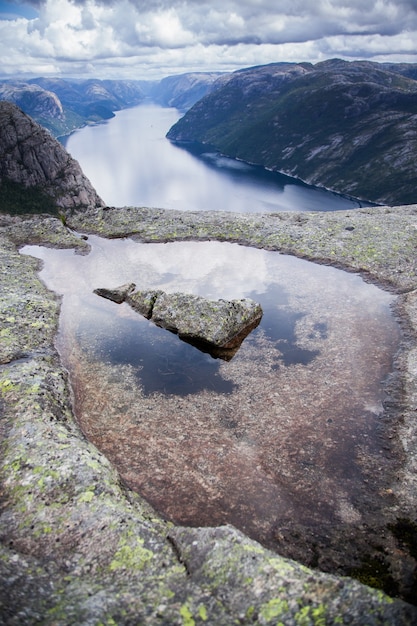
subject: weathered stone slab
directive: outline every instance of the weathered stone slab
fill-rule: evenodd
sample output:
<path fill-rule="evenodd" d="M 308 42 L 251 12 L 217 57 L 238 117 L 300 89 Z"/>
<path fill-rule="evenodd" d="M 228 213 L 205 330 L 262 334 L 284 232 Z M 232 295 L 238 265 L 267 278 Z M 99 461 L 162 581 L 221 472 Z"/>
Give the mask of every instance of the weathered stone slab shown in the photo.
<path fill-rule="evenodd" d="M 163 522 L 141 497 L 126 490 L 104 456 L 88 443 L 74 422 L 66 376 L 53 347 L 59 304 L 57 298 L 45 289 L 34 273 L 39 265 L 21 258 L 8 238 L 22 243 L 23 231 L 18 223 L 1 242 L 1 289 L 0 312 L 1 330 L 10 329 L 10 336 L 1 335 L 5 348 L 0 377 L 1 436 L 3 440 L 0 468 L 3 505 L 1 509 L 0 576 L 0 622 L 7 624 L 107 624 L 160 623 L 228 626 L 234 624 L 345 624 L 412 626 L 417 621 L 417 608 L 347 578 L 337 577 L 304 567 L 269 551 L 232 528 L 180 528 Z M 401 426 L 408 469 L 398 476 L 397 486 L 402 497 L 401 516 L 408 516 L 415 491 L 415 445 L 415 389 L 416 355 L 412 351 L 406 365 L 405 426 Z M 389 276 L 400 291 L 407 283 L 416 287 L 415 256 L 405 255 L 402 247 L 397 265 L 408 269 L 397 274 L 380 266 L 381 281 Z M 51 228 L 34 224 L 26 230 L 30 242 L 51 241 Z M 407 318 L 417 324 L 415 298 L 411 298 L 406 309 Z M 387 233 L 392 215 L 373 221 Z M 339 247 L 335 261 L 347 262 Z M 381 244 L 379 259 L 387 259 Z M 410 333 L 410 345 L 415 346 L 414 333 Z M 400 216 L 409 216 L 407 208 L 400 211 Z M 42 309 L 42 324 L 39 324 L 39 305 Z M 335 216 L 324 216 L 331 224 Z M 362 240 L 369 245 L 366 231 Z"/>
<path fill-rule="evenodd" d="M 231 359 L 238 349 L 246 336 L 259 324 L 263 314 L 261 306 L 257 303 L 250 299 L 230 300 L 212 300 L 199 296 L 183 293 L 175 293 L 169 294 L 159 290 L 134 291 L 135 285 L 130 283 L 113 289 L 101 288 L 94 289 L 94 293 L 117 303 L 125 301 L 136 311 L 159 326 L 176 334 L 183 340 L 188 342 L 203 351 L 209 352 L 214 358 Z"/>
<path fill-rule="evenodd" d="M 148 319 L 152 317 L 153 310 L 156 299 L 165 292 L 159 290 L 151 290 L 147 291 L 136 291 L 129 293 L 126 298 L 126 302 L 136 311 Z"/>
<path fill-rule="evenodd" d="M 259 304 L 250 299 L 234 300 L 209 300 L 203 297 L 180 293 L 169 294 L 165 293 L 157 298 L 154 305 L 151 319 L 155 324 L 178 334 L 181 338 L 198 341 L 204 341 L 217 347 L 226 348 L 235 348 L 236 342 L 241 343 L 239 337 L 243 331 L 249 327 L 253 328 L 254 322 L 259 322 L 262 317 L 262 310 Z"/>

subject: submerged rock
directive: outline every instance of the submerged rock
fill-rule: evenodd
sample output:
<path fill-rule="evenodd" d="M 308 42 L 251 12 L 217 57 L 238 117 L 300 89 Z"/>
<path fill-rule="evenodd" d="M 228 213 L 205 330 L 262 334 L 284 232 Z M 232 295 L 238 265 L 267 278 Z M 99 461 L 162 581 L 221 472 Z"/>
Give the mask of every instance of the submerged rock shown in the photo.
<path fill-rule="evenodd" d="M 178 293 L 169 294 L 160 290 L 134 291 L 135 284 L 131 283 L 113 289 L 99 288 L 93 291 L 98 295 L 119 303 L 126 301 L 133 309 L 152 321 L 157 325 L 179 335 L 181 339 L 210 354 L 215 358 L 230 360 L 236 352 L 245 338 L 259 323 L 262 317 L 262 307 L 251 299 L 230 300 L 210 300 L 203 297 L 190 294 Z"/>

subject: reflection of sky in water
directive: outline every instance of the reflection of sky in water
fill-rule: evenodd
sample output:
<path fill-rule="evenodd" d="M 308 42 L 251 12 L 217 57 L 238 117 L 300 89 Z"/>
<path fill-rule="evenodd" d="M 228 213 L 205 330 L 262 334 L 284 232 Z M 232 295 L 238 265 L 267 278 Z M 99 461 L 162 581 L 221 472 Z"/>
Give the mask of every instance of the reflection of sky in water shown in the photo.
<path fill-rule="evenodd" d="M 174 335 L 157 327 L 133 311 L 125 304 L 119 305 L 101 298 L 92 293 L 96 287 L 115 287 L 127 282 L 134 282 L 138 289 L 157 288 L 170 292 L 179 291 L 215 298 L 231 299 L 249 297 L 261 303 L 264 313 L 261 323 L 244 342 L 242 349 L 246 343 L 268 342 L 277 349 L 275 368 L 301 363 L 305 365 L 313 361 L 320 352 L 320 342 L 327 338 L 329 324 L 340 323 L 353 307 L 360 307 L 365 315 L 387 317 L 392 296 L 364 282 L 357 276 L 276 253 L 226 243 L 210 242 L 189 242 L 162 244 L 140 244 L 130 240 L 106 240 L 93 236 L 89 240 L 93 250 L 86 257 L 69 250 L 56 250 L 27 245 L 23 252 L 44 258 L 45 265 L 41 275 L 47 286 L 64 295 L 61 324 L 70 342 L 72 336 L 79 341 L 90 358 L 135 366 L 145 394 L 159 391 L 177 394 L 195 393 L 205 389 L 226 393 L 233 391 L 235 384 L 222 376 L 219 362 L 180 340 Z M 308 333 L 300 338 L 300 325 L 307 325 Z"/>
<path fill-rule="evenodd" d="M 185 149 L 171 143 L 165 136 L 170 127 L 179 119 L 179 113 L 176 109 L 159 107 L 155 105 L 144 105 L 118 112 L 114 118 L 105 123 L 85 128 L 71 135 L 65 142 L 67 150 L 77 160 L 99 194 L 109 206 L 149 206 L 183 210 L 218 210 L 248 212 L 298 211 L 315 210 L 319 211 L 357 208 L 359 203 L 322 189 L 315 188 L 289 177 L 225 157 L 201 147 L 190 145 Z"/>
<path fill-rule="evenodd" d="M 390 370 L 400 334 L 389 308 L 395 297 L 349 273 L 271 252 L 220 242 L 191 242 L 142 245 L 131 240 L 105 240 L 91 236 L 92 253 L 84 257 L 68 251 L 27 246 L 23 251 L 45 259 L 42 279 L 63 297 L 58 347 L 73 384 L 75 412 L 83 432 L 114 464 L 126 485 L 144 496 L 165 518 L 179 524 L 197 526 L 230 523 L 287 557 L 297 558 L 323 550 L 323 564 L 340 563 L 340 553 L 363 554 L 363 542 L 355 546 L 352 537 L 352 526 L 373 528 L 377 511 L 383 511 L 387 500 L 383 493 L 390 465 L 390 447 L 381 430 L 385 380 Z M 158 288 L 226 299 L 253 297 L 265 309 L 261 324 L 246 338 L 231 362 L 216 360 L 141 317 L 126 304 L 119 305 L 93 294 L 94 287 L 114 287 L 134 281 L 139 289 Z"/>

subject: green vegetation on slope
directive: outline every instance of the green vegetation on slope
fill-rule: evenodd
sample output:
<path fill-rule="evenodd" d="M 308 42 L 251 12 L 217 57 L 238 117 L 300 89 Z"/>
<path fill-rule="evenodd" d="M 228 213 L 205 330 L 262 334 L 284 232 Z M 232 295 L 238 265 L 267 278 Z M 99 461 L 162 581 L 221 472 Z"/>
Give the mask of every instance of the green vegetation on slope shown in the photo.
<path fill-rule="evenodd" d="M 417 175 L 416 157 L 417 153 L 417 81 L 372 63 L 348 63 L 340 61 L 330 61 L 316 66 L 275 64 L 234 73 L 226 83 L 197 103 L 168 133 L 168 138 L 179 141 L 197 141 L 211 145 L 222 153 L 296 176 L 306 181 L 377 202 L 412 203 L 416 197 L 415 183 Z"/>
<path fill-rule="evenodd" d="M 28 188 L 21 184 L 5 179 L 0 184 L 0 213 L 8 213 L 13 215 L 24 214 L 46 213 L 54 215 L 58 215 L 58 208 L 50 196 L 48 196 L 39 186 Z"/>

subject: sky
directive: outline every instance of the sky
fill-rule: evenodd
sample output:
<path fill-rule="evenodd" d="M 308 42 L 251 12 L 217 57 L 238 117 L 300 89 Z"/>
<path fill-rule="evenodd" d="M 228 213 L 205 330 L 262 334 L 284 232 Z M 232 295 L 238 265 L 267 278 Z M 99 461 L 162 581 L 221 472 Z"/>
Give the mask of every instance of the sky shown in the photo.
<path fill-rule="evenodd" d="M 417 62 L 417 0 L 62 0 L 12 0 L 0 3 L 0 73 L 1 77 L 57 76 L 61 77 L 139 79 L 157 79 L 170 75 L 196 71 L 230 71 L 244 67 L 275 62 L 316 62 L 335 57 L 348 60 L 363 59 L 381 62 Z"/>

